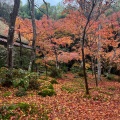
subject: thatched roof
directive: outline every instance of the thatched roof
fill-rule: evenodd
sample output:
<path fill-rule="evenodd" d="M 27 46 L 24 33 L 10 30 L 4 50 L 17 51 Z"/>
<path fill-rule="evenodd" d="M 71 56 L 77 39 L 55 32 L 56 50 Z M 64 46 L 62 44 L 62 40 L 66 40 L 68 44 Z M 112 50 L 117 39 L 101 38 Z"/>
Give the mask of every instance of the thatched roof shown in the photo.
<path fill-rule="evenodd" d="M 7 24 L 3 21 L 0 19 L 0 36 L 3 36 L 7 38 L 8 34 L 8 30 L 9 28 Z M 28 44 L 29 42 L 26 38 L 22 37 L 21 38 L 21 42 L 24 44 Z M 14 41 L 15 41 L 19 42 L 18 35 L 16 32 L 14 36 Z"/>

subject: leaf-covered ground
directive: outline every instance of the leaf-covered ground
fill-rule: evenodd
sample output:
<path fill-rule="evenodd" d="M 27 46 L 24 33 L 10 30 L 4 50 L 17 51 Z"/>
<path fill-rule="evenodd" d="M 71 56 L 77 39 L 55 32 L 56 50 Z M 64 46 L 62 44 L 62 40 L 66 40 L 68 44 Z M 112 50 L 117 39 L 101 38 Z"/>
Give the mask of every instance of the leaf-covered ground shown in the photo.
<path fill-rule="evenodd" d="M 99 87 L 95 87 L 95 83 L 94 80 L 90 74 L 88 77 L 90 92 L 90 96 L 85 96 L 84 83 L 83 78 L 79 78 L 70 73 L 65 75 L 62 79 L 57 80 L 59 84 L 54 84 L 54 88 L 57 94 L 57 95 L 50 97 L 42 97 L 36 94 L 36 91 L 29 91 L 28 95 L 23 97 L 16 97 L 14 93 L 15 93 L 16 89 L 12 88 L 4 88 L 0 87 L 0 105 L 15 104 L 23 102 L 25 103 L 32 104 L 36 104 L 37 107 L 39 112 L 33 115 L 30 114 L 26 115 L 21 111 L 19 109 L 15 111 L 22 117 L 18 118 L 21 120 L 48 120 L 46 119 L 53 120 L 120 120 L 120 82 L 109 81 L 102 78 L 102 80 L 99 84 Z M 42 117 L 38 119 L 39 114 L 38 113 L 48 116 L 49 117 Z M 11 120 L 18 120 L 14 117 L 11 117 Z"/>

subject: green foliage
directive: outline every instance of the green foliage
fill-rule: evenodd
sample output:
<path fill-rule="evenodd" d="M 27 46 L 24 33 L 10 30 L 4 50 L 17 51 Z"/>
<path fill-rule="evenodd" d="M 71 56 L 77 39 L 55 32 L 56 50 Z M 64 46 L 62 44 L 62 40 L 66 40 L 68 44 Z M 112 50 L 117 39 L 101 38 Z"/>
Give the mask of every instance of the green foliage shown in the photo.
<path fill-rule="evenodd" d="M 52 66 L 50 76 L 54 78 L 61 78 L 62 77 L 62 73 L 60 69 L 55 69 L 57 68 L 53 67 Z"/>
<path fill-rule="evenodd" d="M 19 52 L 20 54 L 20 48 L 18 47 L 14 47 L 13 51 L 14 49 L 14 67 L 17 68 L 22 68 L 27 69 L 29 65 L 29 63 L 30 53 L 31 53 L 29 49 L 23 48 L 22 49 L 22 54 L 21 58 Z M 0 45 L 0 67 L 4 67 L 6 63 L 7 55 L 7 50 L 4 46 Z M 20 62 L 21 60 L 22 64 L 21 66 Z"/>
<path fill-rule="evenodd" d="M 47 113 L 48 115 L 48 111 L 45 111 L 45 107 L 42 105 L 41 104 L 41 108 L 38 108 L 35 103 L 30 104 L 22 102 L 19 102 L 21 103 L 6 105 L 4 105 L 0 107 L 0 119 L 3 120 L 10 120 L 10 119 L 13 115 L 15 119 L 16 120 L 20 119 L 21 116 L 26 116 L 27 118 L 28 114 L 30 116 L 34 115 L 33 116 L 37 114 L 38 115 L 38 119 L 39 119 L 43 120 L 40 118 L 48 118 Z M 43 119 L 46 120 L 48 119 Z"/>
<path fill-rule="evenodd" d="M 6 97 L 11 95 L 13 93 L 9 92 L 5 92 L 3 95 L 3 97 Z"/>
<path fill-rule="evenodd" d="M 52 84 L 50 82 L 46 81 L 44 81 L 41 85 L 41 87 L 39 88 L 43 89 L 47 88 L 48 89 L 54 89 Z"/>
<path fill-rule="evenodd" d="M 29 89 L 34 90 L 34 89 L 37 90 L 39 89 L 40 83 L 38 80 L 30 80 L 29 83 Z"/>
<path fill-rule="evenodd" d="M 40 95 L 44 97 L 48 96 L 52 96 L 56 94 L 54 90 L 55 89 L 46 89 L 48 88 L 44 89 L 39 92 L 38 91 L 38 95 Z"/>
<path fill-rule="evenodd" d="M 13 81 L 13 86 L 16 87 L 20 86 L 27 90 L 29 86 L 29 79 L 28 79 L 25 77 L 24 79 L 20 78 L 22 79 L 18 78 L 14 80 Z"/>
<path fill-rule="evenodd" d="M 49 82 L 52 84 L 58 84 L 57 80 L 55 79 L 53 79 Z"/>
<path fill-rule="evenodd" d="M 67 86 L 62 86 L 61 90 L 64 91 L 68 91 L 66 92 L 71 93 L 75 92 L 75 89 L 73 87 Z"/>
<path fill-rule="evenodd" d="M 24 113 L 28 113 L 28 111 L 30 107 L 30 105 L 26 103 L 25 103 L 21 102 L 23 103 L 18 103 L 17 105 Z"/>
<path fill-rule="evenodd" d="M 12 84 L 11 71 L 10 71 L 6 68 L 5 67 L 1 67 L 0 70 L 0 84 L 4 87 L 10 87 Z"/>
<path fill-rule="evenodd" d="M 38 89 L 40 85 L 40 82 L 37 81 L 38 75 L 37 73 L 33 72 L 30 73 L 30 72 L 20 69 L 13 69 L 12 72 L 7 69 L 8 68 L 3 67 L 1 68 L 0 69 L 0 77 L 1 75 L 0 82 L 2 86 L 4 86 L 8 87 L 12 85 L 15 87 L 21 87 L 25 89 L 26 91 L 28 88 L 33 89 Z M 12 77 L 10 79 L 10 72 L 12 73 Z"/>
<path fill-rule="evenodd" d="M 80 77 L 84 77 L 84 73 L 83 70 L 80 70 L 78 73 L 78 74 Z"/>
<path fill-rule="evenodd" d="M 27 71 L 26 71 L 22 69 L 14 69 L 12 70 L 13 74 L 13 78 L 23 78 L 26 74 L 27 76 Z"/>
<path fill-rule="evenodd" d="M 20 86 L 27 90 L 28 88 L 33 89 L 38 89 L 40 84 L 39 83 L 37 80 L 38 76 L 38 74 L 33 72 L 31 73 L 28 72 L 21 69 L 17 71 L 16 70 L 15 75 L 13 72 L 15 79 L 13 81 L 13 86 L 16 87 Z"/>
<path fill-rule="evenodd" d="M 29 49 L 23 48 L 22 47 L 22 52 L 21 50 L 22 54 L 21 58 L 19 52 L 20 54 L 20 48 L 18 47 L 14 47 L 14 67 L 17 68 L 27 69 L 29 65 L 29 63 L 30 53 L 31 53 Z M 21 60 L 22 64 L 21 66 L 20 62 Z M 23 40 L 23 42 L 24 42 L 24 41 Z"/>
<path fill-rule="evenodd" d="M 6 75 L 8 71 L 9 70 L 5 67 L 1 67 L 0 70 L 0 82 L 4 82 L 2 81 L 6 80 L 7 75 L 6 77 Z"/>
<path fill-rule="evenodd" d="M 38 78 L 38 73 L 34 72 L 29 73 L 26 77 L 29 78 L 30 82 L 32 80 L 37 80 Z"/>
<path fill-rule="evenodd" d="M 37 79 L 38 78 L 38 74 L 34 72 L 30 73 L 25 77 L 26 81 L 26 84 L 28 79 L 29 84 L 28 82 L 28 86 L 26 86 L 27 88 L 32 89 L 39 89 L 40 83 Z"/>
<path fill-rule="evenodd" d="M 108 74 L 107 77 L 108 80 L 113 80 L 114 81 L 115 80 L 115 76 L 112 74 Z"/>
<path fill-rule="evenodd" d="M 63 63 L 61 66 L 61 70 L 65 73 L 68 72 L 68 68 L 66 64 Z"/>
<path fill-rule="evenodd" d="M 57 94 L 55 93 L 53 85 L 48 81 L 45 81 L 41 83 L 40 90 L 38 93 L 38 95 L 40 95 L 44 97 L 49 96 L 50 96 Z"/>
<path fill-rule="evenodd" d="M 27 95 L 26 90 L 24 88 L 20 87 L 19 87 L 18 91 L 14 94 L 18 97 L 19 97 Z"/>
<path fill-rule="evenodd" d="M 14 110 L 18 107 L 15 105 L 5 105 L 1 107 L 0 108 L 0 116 L 1 120 L 9 120 L 11 116 L 16 116 L 16 113 L 12 111 Z"/>
<path fill-rule="evenodd" d="M 7 51 L 5 47 L 1 45 L 0 46 L 0 67 L 3 67 L 5 64 L 7 56 Z"/>
<path fill-rule="evenodd" d="M 70 70 L 72 73 L 76 73 L 79 72 L 80 69 L 79 66 L 72 66 Z"/>

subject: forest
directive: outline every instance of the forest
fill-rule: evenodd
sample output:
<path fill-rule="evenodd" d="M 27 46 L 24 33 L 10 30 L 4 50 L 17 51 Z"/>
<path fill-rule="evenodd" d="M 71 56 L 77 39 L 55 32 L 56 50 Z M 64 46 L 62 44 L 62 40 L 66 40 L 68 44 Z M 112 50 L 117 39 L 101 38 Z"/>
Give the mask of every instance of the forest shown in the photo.
<path fill-rule="evenodd" d="M 27 4 L 23 4 L 21 0 L 0 0 L 0 120 L 120 120 L 120 0 L 63 0 L 56 5 L 52 5 L 45 0 L 41 0 L 41 5 L 34 0 L 27 0 Z"/>

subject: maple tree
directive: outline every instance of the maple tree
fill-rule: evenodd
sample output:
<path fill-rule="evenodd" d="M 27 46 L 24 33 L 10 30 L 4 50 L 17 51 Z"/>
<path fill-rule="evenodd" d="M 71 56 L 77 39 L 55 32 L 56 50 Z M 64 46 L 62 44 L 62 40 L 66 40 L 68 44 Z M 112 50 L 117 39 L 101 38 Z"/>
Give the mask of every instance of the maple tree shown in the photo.
<path fill-rule="evenodd" d="M 82 31 L 81 47 L 82 55 L 83 68 L 84 72 L 85 83 L 86 89 L 86 94 L 89 94 L 87 79 L 85 67 L 85 57 L 84 52 L 85 42 L 87 31 L 87 30 L 89 27 L 90 25 L 91 27 L 91 21 L 90 23 L 91 19 L 93 22 L 97 20 L 102 13 L 110 6 L 113 1 L 112 0 L 108 1 L 105 3 L 103 3 L 103 0 L 99 1 L 95 0 L 94 2 L 93 0 L 89 1 L 83 0 L 84 1 L 80 0 L 76 1 L 72 0 L 65 0 L 65 2 L 69 2 L 72 5 L 73 2 L 77 4 L 75 5 L 78 5 L 79 14 L 83 14 L 82 15 L 85 19 L 85 24 Z M 99 66 L 100 68 L 100 63 Z M 100 72 L 99 70 L 98 72 Z"/>
<path fill-rule="evenodd" d="M 44 57 L 43 62 L 44 60 L 46 64 L 48 60 L 49 61 L 56 61 L 56 68 L 59 68 L 59 62 L 62 63 L 62 62 L 67 63 L 72 60 L 82 61 L 81 64 L 85 59 L 88 54 L 95 63 L 96 60 L 98 61 L 104 57 L 100 55 L 104 53 L 102 46 L 103 47 L 105 46 L 101 45 L 100 49 L 99 47 L 100 51 L 98 51 L 98 44 L 99 42 L 104 43 L 103 39 L 103 35 L 107 36 L 107 31 L 109 34 L 111 29 L 107 30 L 102 22 L 102 18 L 98 20 L 98 18 L 102 13 L 102 17 L 105 17 L 104 12 L 108 8 L 112 1 L 108 1 L 110 2 L 106 5 L 102 3 L 98 5 L 102 4 L 98 11 L 97 7 L 98 3 L 94 4 L 96 5 L 93 12 L 91 15 L 90 21 L 88 18 L 89 16 L 82 11 L 81 12 L 77 10 L 71 10 L 67 16 L 66 18 L 55 21 L 45 16 L 40 20 L 36 20 L 36 32 L 37 30 L 36 39 L 36 45 L 40 47 L 37 50 L 37 54 L 45 56 Z M 32 25 L 28 19 L 22 20 L 21 18 L 17 18 L 22 22 L 18 22 L 21 24 L 21 34 L 30 40 L 32 39 Z M 96 78 L 96 63 L 92 64 L 92 70 L 94 71 L 95 77 Z M 83 38 L 85 33 L 84 44 L 83 46 L 82 42 Z M 82 48 L 83 49 L 84 46 L 84 60 L 83 57 L 83 50 L 80 49 Z M 99 24 L 101 24 L 102 28 L 98 29 Z M 96 14 L 94 16 L 94 12 L 95 10 Z M 115 44 L 119 44 L 116 41 L 115 42 Z M 30 26 L 28 30 L 27 25 L 29 26 Z M 79 9 L 83 9 L 80 6 Z M 87 21 L 89 21 L 90 22 L 88 24 Z M 98 35 L 99 36 L 101 37 L 99 39 Z M 66 48 L 64 49 L 66 50 L 62 49 L 61 48 Z M 66 49 L 70 48 L 70 50 Z M 96 84 L 97 86 L 97 82 L 96 80 Z M 102 64 L 97 68 L 101 66 Z M 93 48 L 95 49 L 90 49 Z M 86 84 L 87 86 L 87 81 Z"/>
<path fill-rule="evenodd" d="M 111 75 L 111 73 L 115 73 L 115 71 L 120 71 L 120 11 L 113 12 L 109 11 L 110 4 L 114 5 L 113 1 L 111 0 L 106 1 L 102 0 L 65 0 L 66 7 L 67 11 L 66 17 L 58 20 L 51 19 L 48 15 L 49 9 L 49 4 L 44 1 L 45 6 L 43 6 L 47 9 L 47 15 L 44 15 L 40 20 L 36 20 L 34 14 L 34 0 L 29 0 L 32 14 L 31 13 L 32 18 L 30 19 L 25 18 L 17 17 L 15 27 L 16 34 L 17 32 L 20 40 L 22 35 L 27 39 L 32 49 L 31 54 L 32 60 L 30 57 L 29 59 L 32 63 L 34 60 L 38 67 L 44 66 L 45 68 L 43 72 L 46 73 L 39 76 L 37 72 L 30 72 L 20 69 L 14 69 L 12 83 L 12 87 L 8 88 L 4 87 L 9 79 L 9 76 L 6 76 L 8 69 L 4 67 L 0 69 L 0 94 L 0 115 L 0 119 L 48 119 L 55 120 L 62 119 L 60 120 L 75 119 L 99 119 L 97 120 L 106 119 L 115 119 L 115 120 L 120 118 L 119 113 L 120 109 L 119 101 L 120 97 L 119 95 L 120 89 L 119 76 L 115 75 Z M 63 74 L 61 78 L 54 77 L 50 77 L 50 72 L 54 74 L 57 72 L 60 74 L 63 64 L 68 66 L 70 70 Z M 106 71 L 108 76 L 104 77 L 100 75 Z M 72 70 L 75 67 L 80 70 L 74 70 L 74 74 Z M 45 96 L 43 97 L 40 96 L 42 91 Z M 52 85 L 53 81 L 59 84 Z M 42 74 L 42 68 L 39 68 L 41 71 Z M 23 97 L 22 95 L 27 95 Z M 69 62 L 71 65 L 70 67 Z M 17 94 L 19 97 L 18 99 Z"/>

